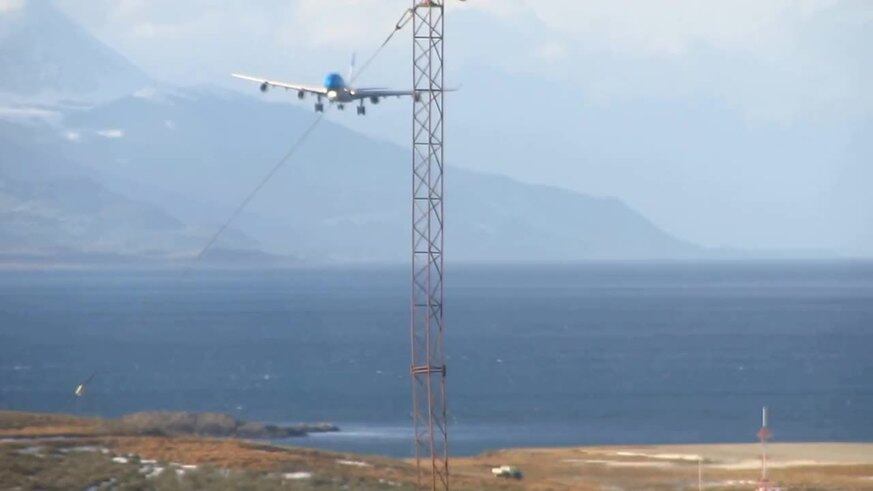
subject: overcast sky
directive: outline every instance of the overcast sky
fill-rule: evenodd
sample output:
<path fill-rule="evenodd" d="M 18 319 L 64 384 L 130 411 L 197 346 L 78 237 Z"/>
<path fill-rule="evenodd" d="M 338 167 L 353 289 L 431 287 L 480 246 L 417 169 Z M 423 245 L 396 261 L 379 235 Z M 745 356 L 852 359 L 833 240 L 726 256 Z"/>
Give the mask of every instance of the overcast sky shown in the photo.
<path fill-rule="evenodd" d="M 871 171 L 873 1 L 762 0 L 721 2 L 685 1 L 474 0 L 449 3 L 447 55 L 449 80 L 463 89 L 449 99 L 449 157 L 454 165 L 507 174 L 525 181 L 559 185 L 590 194 L 618 196 L 679 237 L 709 245 L 791 249 L 820 248 L 873 255 L 873 199 L 867 189 Z M 351 51 L 363 60 L 384 37 L 409 2 L 392 0 L 57 0 L 58 5 L 92 32 L 160 80 L 179 85 L 214 83 L 248 92 L 254 87 L 227 78 L 231 70 L 317 84 L 329 70 L 346 71 Z M 370 134 L 404 144 L 408 135 L 408 106 L 388 102 L 362 120 L 346 113 L 333 119 Z M 406 86 L 410 79 L 408 31 L 361 77 L 361 83 Z M 0 9 L 12 8 L 23 0 L 0 0 Z"/>

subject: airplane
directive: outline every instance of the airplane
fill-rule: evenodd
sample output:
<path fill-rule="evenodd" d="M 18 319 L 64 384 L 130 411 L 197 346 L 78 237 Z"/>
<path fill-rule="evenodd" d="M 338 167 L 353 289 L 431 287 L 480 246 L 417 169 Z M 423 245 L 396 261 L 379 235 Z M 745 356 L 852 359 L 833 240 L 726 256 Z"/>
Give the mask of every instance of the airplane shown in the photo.
<path fill-rule="evenodd" d="M 261 92 L 266 92 L 272 87 L 276 87 L 297 92 L 298 99 L 303 99 L 307 94 L 314 95 L 317 99 L 314 107 L 316 112 L 324 112 L 323 97 L 331 104 L 336 103 L 338 110 L 343 110 L 346 103 L 358 102 L 357 115 L 366 115 L 365 101 L 369 100 L 372 104 L 378 104 L 381 98 L 411 96 L 418 100 L 419 96 L 412 90 L 392 90 L 384 88 L 352 88 L 339 73 L 333 72 L 326 75 L 322 86 L 303 85 L 271 80 L 235 73 L 231 74 L 233 77 L 259 83 Z"/>

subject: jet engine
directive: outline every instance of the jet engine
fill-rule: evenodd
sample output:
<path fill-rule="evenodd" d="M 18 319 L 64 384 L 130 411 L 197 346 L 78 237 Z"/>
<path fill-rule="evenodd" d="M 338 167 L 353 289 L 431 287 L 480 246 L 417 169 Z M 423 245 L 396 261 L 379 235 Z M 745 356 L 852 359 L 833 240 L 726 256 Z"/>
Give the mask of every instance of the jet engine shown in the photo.
<path fill-rule="evenodd" d="M 265 82 L 263 82 L 260 86 L 260 90 L 265 93 L 267 92 L 269 88 L 269 84 Z"/>
<path fill-rule="evenodd" d="M 378 104 L 379 102 L 379 97 L 375 96 L 371 96 L 373 97 L 370 97 L 370 102 L 374 104 Z"/>
<path fill-rule="evenodd" d="M 305 93 L 305 92 L 301 90 L 302 91 L 298 91 L 297 95 L 298 99 L 304 99 Z"/>

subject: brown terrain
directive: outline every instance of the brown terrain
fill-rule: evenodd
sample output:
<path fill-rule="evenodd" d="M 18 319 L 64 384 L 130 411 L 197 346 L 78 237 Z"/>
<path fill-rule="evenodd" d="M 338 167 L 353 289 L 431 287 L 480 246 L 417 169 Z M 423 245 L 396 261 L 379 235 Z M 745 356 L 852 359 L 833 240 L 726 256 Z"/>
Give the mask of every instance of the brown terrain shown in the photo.
<path fill-rule="evenodd" d="M 328 452 L 231 438 L 214 438 L 155 429 L 154 417 L 143 427 L 131 428 L 113 421 L 51 414 L 0 412 L 0 489 L 415 489 L 416 475 L 412 462 L 380 457 Z M 755 489 L 760 466 L 758 445 L 687 445 L 594 447 L 504 450 L 470 457 L 452 459 L 453 488 L 472 490 L 510 489 L 529 490 L 656 490 L 697 489 L 699 464 L 702 488 L 710 490 Z M 770 444 L 771 478 L 785 489 L 873 490 L 873 444 L 812 443 Z M 520 480 L 493 477 L 491 468 L 503 465 L 514 465 L 524 474 Z M 174 417 L 172 426 L 178 430 L 178 413 L 163 413 Z M 134 419 L 142 424 L 143 415 Z"/>
<path fill-rule="evenodd" d="M 541 490 L 560 489 L 589 490 L 657 490 L 698 489 L 698 460 L 700 467 L 700 487 L 709 490 L 756 490 L 760 473 L 760 446 L 756 444 L 713 444 L 709 445 L 675 445 L 587 447 L 503 450 L 469 458 L 455 459 L 453 469 L 456 475 L 482 475 L 497 465 L 516 465 L 524 474 L 521 489 Z M 768 445 L 770 481 L 783 489 L 800 490 L 873 490 L 873 444 L 823 443 L 785 443 Z"/>

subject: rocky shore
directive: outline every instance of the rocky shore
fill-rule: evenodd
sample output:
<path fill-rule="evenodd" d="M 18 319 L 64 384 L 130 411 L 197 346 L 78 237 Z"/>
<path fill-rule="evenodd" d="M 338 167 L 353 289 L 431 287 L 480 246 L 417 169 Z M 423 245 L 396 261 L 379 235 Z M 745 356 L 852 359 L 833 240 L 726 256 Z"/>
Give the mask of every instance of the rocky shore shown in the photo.
<path fill-rule="evenodd" d="M 241 421 L 227 414 L 159 411 L 134 413 L 112 420 L 106 420 L 104 423 L 109 433 L 130 435 L 171 436 L 187 435 L 226 438 L 259 439 L 279 439 L 305 436 L 312 433 L 334 432 L 339 431 L 338 427 L 329 423 L 299 424 L 288 426 L 281 426 L 262 423 Z"/>

